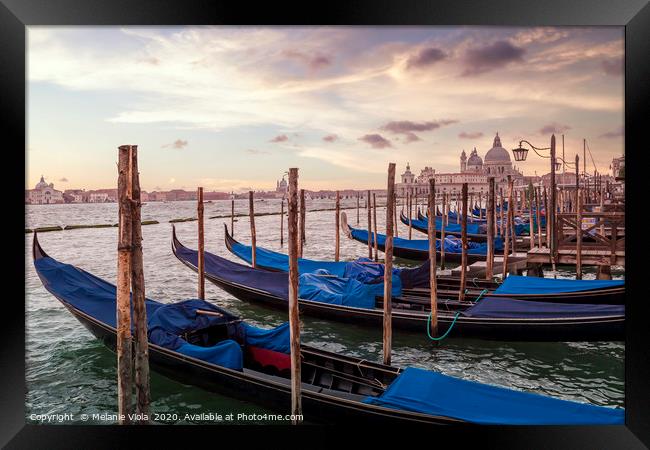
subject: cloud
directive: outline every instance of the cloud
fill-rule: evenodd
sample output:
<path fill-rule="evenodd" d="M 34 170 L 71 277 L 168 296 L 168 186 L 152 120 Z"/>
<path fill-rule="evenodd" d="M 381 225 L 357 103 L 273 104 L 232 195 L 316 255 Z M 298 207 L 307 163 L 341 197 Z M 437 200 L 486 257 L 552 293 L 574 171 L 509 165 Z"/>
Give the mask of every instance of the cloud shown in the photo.
<path fill-rule="evenodd" d="M 605 74 L 612 76 L 622 76 L 624 72 L 624 66 L 622 58 L 610 58 L 612 59 L 601 60 L 601 68 Z"/>
<path fill-rule="evenodd" d="M 270 152 L 262 150 L 254 149 L 246 149 L 245 151 L 250 154 L 256 154 L 254 155 L 263 154 L 269 154 Z"/>
<path fill-rule="evenodd" d="M 57 181 L 62 182 L 64 183 L 70 181 L 65 177 L 60 178 L 59 180 Z"/>
<path fill-rule="evenodd" d="M 368 143 L 371 147 L 381 149 L 381 148 L 392 147 L 392 145 L 389 140 L 385 139 L 385 138 L 378 134 L 368 134 L 358 139 L 361 141 Z"/>
<path fill-rule="evenodd" d="M 288 141 L 288 136 L 284 134 L 280 135 L 279 135 L 270 140 L 269 142 L 275 143 Z"/>
<path fill-rule="evenodd" d="M 624 127 L 622 126 L 617 130 L 613 130 L 602 134 L 598 137 L 605 138 L 614 138 L 624 136 Z"/>
<path fill-rule="evenodd" d="M 458 137 L 462 139 L 476 139 L 482 137 L 484 134 L 481 132 L 466 132 L 464 131 L 460 133 L 459 132 Z"/>
<path fill-rule="evenodd" d="M 572 128 L 570 126 L 566 125 L 559 124 L 555 122 L 546 125 L 539 130 L 539 134 L 545 135 L 550 134 L 561 134 Z"/>
<path fill-rule="evenodd" d="M 333 142 L 339 139 L 338 135 L 334 134 L 328 134 L 322 138 L 323 141 L 328 142 Z"/>
<path fill-rule="evenodd" d="M 177 139 L 177 140 L 170 144 L 166 144 L 160 147 L 163 148 L 167 148 L 182 149 L 188 145 L 188 141 L 186 140 Z"/>
<path fill-rule="evenodd" d="M 282 54 L 287 57 L 298 61 L 305 65 L 309 70 L 313 71 L 317 71 L 326 67 L 332 64 L 332 58 L 329 56 L 321 53 L 311 54 L 295 50 L 285 50 Z"/>
<path fill-rule="evenodd" d="M 414 142 L 421 140 L 419 136 L 414 133 L 415 132 L 432 131 L 446 125 L 452 124 L 457 122 L 457 120 L 453 120 L 445 119 L 446 120 L 421 122 L 420 123 L 409 121 L 391 121 L 380 127 L 381 130 L 396 134 L 400 134 L 404 136 L 406 143 Z"/>
<path fill-rule="evenodd" d="M 420 50 L 417 54 L 413 55 L 408 59 L 407 64 L 407 69 L 418 68 L 422 68 L 430 66 L 446 58 L 447 54 L 438 48 L 434 47 L 428 47 Z"/>
<path fill-rule="evenodd" d="M 526 49 L 516 46 L 505 40 L 500 40 L 492 44 L 477 48 L 471 48 L 466 51 L 464 58 L 465 69 L 462 73 L 463 76 L 469 76 L 476 75 L 496 69 L 501 68 L 512 62 L 518 61 L 522 61 Z"/>

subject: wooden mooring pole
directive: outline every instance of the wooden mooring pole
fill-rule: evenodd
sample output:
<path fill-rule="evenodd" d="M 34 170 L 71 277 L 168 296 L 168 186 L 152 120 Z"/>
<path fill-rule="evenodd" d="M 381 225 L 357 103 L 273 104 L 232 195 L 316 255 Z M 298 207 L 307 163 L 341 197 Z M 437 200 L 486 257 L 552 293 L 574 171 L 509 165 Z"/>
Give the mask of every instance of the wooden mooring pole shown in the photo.
<path fill-rule="evenodd" d="M 399 231 L 398 233 L 399 224 L 397 214 L 397 193 L 394 193 L 393 198 L 393 215 L 394 225 L 395 237 L 399 237 Z"/>
<path fill-rule="evenodd" d="M 298 173 L 298 168 L 289 168 L 288 224 L 288 235 L 289 279 L 288 294 L 289 312 L 290 334 L 291 404 L 292 424 L 299 424 L 298 416 L 302 415 L 301 394 L 300 325 L 298 299 L 298 249 L 299 233 L 297 225 L 298 207 L 297 191 Z"/>
<path fill-rule="evenodd" d="M 368 223 L 367 232 L 368 240 L 367 240 L 369 256 L 369 260 L 373 258 L 372 245 L 372 238 L 371 240 L 372 232 L 372 226 L 371 203 L 371 193 L 369 189 L 367 192 L 367 219 Z"/>
<path fill-rule="evenodd" d="M 437 336 L 437 293 L 436 246 L 435 193 L 435 180 L 432 176 L 429 180 L 428 211 L 428 240 L 430 268 L 430 293 L 431 315 L 431 336 Z M 440 242 L 442 247 L 444 243 Z"/>
<path fill-rule="evenodd" d="M 462 187 L 462 203 L 461 240 L 462 247 L 461 256 L 461 275 L 458 301 L 464 301 L 465 297 L 466 274 L 467 270 L 467 204 L 468 184 L 463 182 Z"/>
<path fill-rule="evenodd" d="M 374 261 L 378 261 L 378 253 L 377 230 L 377 212 L 376 193 L 373 193 L 373 220 L 374 224 L 373 229 L 374 234 L 373 238 L 374 244 Z"/>
<path fill-rule="evenodd" d="M 388 172 L 387 195 L 386 230 L 385 248 L 384 251 L 385 257 L 384 280 L 383 322 L 383 362 L 386 366 L 391 364 L 392 332 L 392 269 L 393 247 L 393 223 L 392 219 L 393 213 L 393 202 L 389 200 L 394 197 L 395 171 L 395 163 L 389 163 Z M 376 215 L 375 217 L 375 227 L 376 225 Z"/>
<path fill-rule="evenodd" d="M 448 210 L 447 199 L 448 201 L 447 193 L 443 192 L 443 198 L 441 228 L 441 241 L 440 262 L 441 270 L 445 270 L 445 231 L 447 220 L 448 214 Z M 430 217 L 429 220 L 435 220 L 435 217 Z"/>
<path fill-rule="evenodd" d="M 509 250 L 509 220 L 506 220 L 505 225 L 505 231 L 503 235 L 504 243 L 503 259 L 502 276 L 504 280 L 507 276 L 507 269 Z M 512 204 L 511 200 L 512 194 L 512 185 L 508 179 L 509 188 L 508 197 L 508 213 L 512 208 Z M 502 212 L 502 221 L 503 219 L 503 210 Z"/>
<path fill-rule="evenodd" d="M 340 193 L 337 189 L 336 193 L 335 214 L 336 215 L 335 220 L 335 225 L 336 229 L 335 234 L 335 261 L 337 262 L 339 261 L 340 245 Z"/>
<path fill-rule="evenodd" d="M 495 197 L 495 178 L 491 176 L 488 180 L 488 184 L 487 215 L 487 246 L 486 269 L 486 280 L 492 280 L 493 276 L 494 252 L 494 243 L 495 237 L 494 232 L 495 226 L 494 219 Z"/>
<path fill-rule="evenodd" d="M 411 240 L 412 238 L 412 217 L 411 219 L 412 211 L 412 207 L 411 203 L 412 199 L 412 195 L 409 190 L 409 192 L 407 192 L 407 199 L 408 219 L 408 239 Z"/>
<path fill-rule="evenodd" d="M 118 198 L 119 202 L 118 255 L 116 302 L 117 311 L 116 316 L 117 327 L 116 334 L 118 398 L 119 424 L 130 424 L 132 397 L 132 346 L 130 300 L 130 283 L 132 244 L 132 215 L 131 211 L 132 179 L 129 175 L 129 168 L 130 164 L 129 155 L 130 146 L 124 145 L 118 148 Z"/>
<path fill-rule="evenodd" d="M 540 249 L 542 246 L 542 236 L 541 217 L 539 193 L 539 188 L 535 188 L 535 210 L 537 229 L 537 244 Z"/>
<path fill-rule="evenodd" d="M 150 385 L 147 317 L 145 303 L 145 285 L 143 263 L 141 216 L 141 192 L 139 179 L 137 145 L 131 145 L 130 150 L 130 172 L 132 188 L 132 244 L 131 267 L 131 277 L 133 312 L 133 317 L 135 332 L 135 379 L 137 424 L 149 424 L 150 408 Z"/>
<path fill-rule="evenodd" d="M 256 235 L 254 213 L 254 192 L 249 190 L 249 213 L 250 223 L 251 237 L 252 267 L 256 269 Z"/>
<path fill-rule="evenodd" d="M 234 198 L 234 194 L 232 194 L 231 197 L 231 236 L 234 237 L 234 206 L 235 202 Z"/>
<path fill-rule="evenodd" d="M 360 221 L 360 192 L 357 192 L 357 225 L 359 225 Z"/>
<path fill-rule="evenodd" d="M 582 245 L 582 197 L 578 191 L 577 195 L 576 210 L 576 279 L 581 281 L 582 277 L 582 254 L 581 256 Z"/>
<path fill-rule="evenodd" d="M 283 246 L 284 236 L 284 196 L 281 200 L 281 204 L 280 223 L 280 243 L 281 247 Z"/>
<path fill-rule="evenodd" d="M 300 212 L 299 219 L 300 225 L 299 229 L 300 234 L 299 249 L 299 255 L 300 259 L 303 256 L 304 244 L 306 244 L 306 231 L 305 233 L 306 225 L 306 214 L 305 193 L 304 189 L 300 189 Z"/>
<path fill-rule="evenodd" d="M 534 224 L 533 217 L 533 192 L 527 189 L 527 193 L 529 220 L 529 246 L 531 250 L 534 248 L 535 240 Z"/>
<path fill-rule="evenodd" d="M 203 187 L 198 187 L 197 192 L 197 205 L 198 227 L 198 299 L 205 299 L 205 281 L 204 258 L 204 214 L 203 191 Z"/>

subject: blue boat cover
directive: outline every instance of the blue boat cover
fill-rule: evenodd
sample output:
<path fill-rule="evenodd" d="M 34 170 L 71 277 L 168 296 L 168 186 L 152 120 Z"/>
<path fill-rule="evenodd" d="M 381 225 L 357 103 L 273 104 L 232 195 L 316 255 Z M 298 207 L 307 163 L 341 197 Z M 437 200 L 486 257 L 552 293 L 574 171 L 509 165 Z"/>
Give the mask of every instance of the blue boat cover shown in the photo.
<path fill-rule="evenodd" d="M 239 344 L 235 340 L 228 339 L 209 347 L 204 347 L 188 343 L 183 341 L 182 345 L 176 349 L 177 352 L 192 357 L 220 366 L 241 371 L 243 368 L 243 353 Z"/>
<path fill-rule="evenodd" d="M 419 251 L 428 253 L 429 246 L 428 239 L 413 240 L 393 237 L 393 247 Z M 462 251 L 462 242 L 460 238 L 453 236 L 445 236 L 444 247 L 446 253 L 456 253 L 460 254 Z M 470 254 L 483 255 L 487 255 L 487 243 L 475 242 L 469 241 L 467 253 Z M 368 236 L 367 230 L 359 229 L 349 228 L 354 239 L 367 242 Z M 503 250 L 503 242 L 501 238 L 495 238 L 495 251 L 499 252 Z M 378 233 L 377 238 L 378 246 L 385 246 L 386 236 Z M 436 251 L 440 252 L 442 239 L 436 239 Z M 371 233 L 371 244 L 374 245 L 374 233 Z"/>
<path fill-rule="evenodd" d="M 580 280 L 558 279 L 510 275 L 504 281 L 496 290 L 495 293 L 500 294 L 542 294 L 585 291 L 619 287 L 625 286 L 625 280 Z"/>
<path fill-rule="evenodd" d="M 493 297 L 486 297 L 462 312 L 463 316 L 479 318 L 566 318 L 612 316 L 625 316 L 625 305 L 581 304 L 557 303 L 532 301 Z"/>
<path fill-rule="evenodd" d="M 240 345 L 232 339 L 223 341 L 211 347 L 207 347 L 191 344 L 182 339 L 177 335 L 238 319 L 234 315 L 203 300 L 191 299 L 169 304 L 165 304 L 146 298 L 145 303 L 148 320 L 148 333 L 150 342 L 186 355 L 236 370 L 241 370 L 243 357 Z M 111 327 L 116 327 L 116 286 L 72 265 L 62 263 L 50 257 L 43 257 L 33 260 L 36 270 L 44 286 L 59 299 L 99 321 Z M 249 334 L 267 342 L 274 342 L 273 335 L 281 336 L 277 329 L 262 330 L 248 325 Z M 222 313 L 223 317 L 218 317 L 196 314 L 197 309 L 209 310 Z M 236 334 L 236 330 L 229 325 L 229 333 Z M 236 328 L 241 322 L 231 325 Z M 280 344 L 273 344 L 280 349 Z"/>
<path fill-rule="evenodd" d="M 361 307 L 370 307 L 371 301 L 374 307 L 375 299 L 374 295 L 379 289 L 373 285 L 367 285 L 351 278 L 343 278 L 331 276 L 327 277 L 313 274 L 304 274 L 299 276 L 299 298 L 333 304 Z M 267 292 L 288 302 L 288 273 L 282 272 L 272 272 L 265 270 L 248 267 L 228 260 L 211 253 L 205 251 L 205 273 L 211 277 L 237 283 L 247 287 Z M 176 248 L 176 253 L 180 259 L 188 262 L 196 267 L 198 263 L 197 251 L 178 244 Z M 320 294 L 317 290 L 323 290 Z M 381 290 L 383 296 L 383 286 Z"/>
<path fill-rule="evenodd" d="M 558 399 L 533 393 L 512 390 L 505 388 L 457 378 L 431 371 L 409 367 L 394 380 L 380 397 L 366 397 L 363 402 L 393 409 L 411 411 L 438 416 L 450 417 L 468 422 L 482 424 L 527 425 L 589 425 L 624 424 L 624 409 L 605 407 Z"/>
<path fill-rule="evenodd" d="M 270 329 L 264 329 L 253 326 L 244 322 L 240 322 L 244 332 L 244 337 L 246 345 L 249 345 L 288 354 L 290 353 L 290 333 L 289 322 L 286 322 L 276 328 Z"/>
<path fill-rule="evenodd" d="M 365 283 L 375 284 L 380 283 L 381 287 L 381 296 L 383 296 L 384 265 L 367 258 L 360 258 L 355 261 L 322 261 L 298 258 L 298 266 L 299 274 L 315 273 L 324 269 L 328 274 L 345 278 L 352 278 Z M 256 264 L 260 267 L 272 269 L 288 273 L 289 267 L 288 255 L 259 247 L 256 247 Z M 231 245 L 231 252 L 243 260 L 252 265 L 252 252 L 251 247 L 234 241 Z M 399 276 L 400 268 L 393 268 L 392 296 L 401 296 L 401 281 Z"/>
<path fill-rule="evenodd" d="M 467 234 L 486 234 L 486 224 L 471 223 L 467 223 Z M 426 218 L 418 219 L 412 218 L 411 222 L 414 227 L 426 230 L 428 227 L 428 219 Z M 462 233 L 461 224 L 458 224 L 449 222 L 444 228 L 446 232 L 455 233 Z M 442 230 L 442 217 L 436 216 L 436 230 Z M 408 218 L 403 218 L 403 223 L 405 220 L 408 225 Z"/>
<path fill-rule="evenodd" d="M 383 296 L 383 283 L 371 284 L 366 284 L 354 279 L 338 277 L 327 274 L 325 270 L 321 269 L 316 273 L 303 274 L 299 276 L 299 298 L 326 303 L 361 308 L 375 308 L 375 296 Z"/>
<path fill-rule="evenodd" d="M 161 305 L 148 317 L 148 326 L 149 340 L 153 343 L 176 351 L 185 341 L 178 336 L 186 333 L 207 328 L 221 324 L 226 324 L 239 319 L 227 311 L 201 299 L 189 299 Z M 222 314 L 220 316 L 197 314 L 196 310 L 206 310 Z"/>
<path fill-rule="evenodd" d="M 87 272 L 72 265 L 62 263 L 50 257 L 42 257 L 33 261 L 38 274 L 44 286 L 57 297 L 81 311 L 112 327 L 116 327 L 116 286 L 105 281 Z M 146 299 L 145 304 L 148 318 L 153 315 L 154 311 L 164 304 Z"/>

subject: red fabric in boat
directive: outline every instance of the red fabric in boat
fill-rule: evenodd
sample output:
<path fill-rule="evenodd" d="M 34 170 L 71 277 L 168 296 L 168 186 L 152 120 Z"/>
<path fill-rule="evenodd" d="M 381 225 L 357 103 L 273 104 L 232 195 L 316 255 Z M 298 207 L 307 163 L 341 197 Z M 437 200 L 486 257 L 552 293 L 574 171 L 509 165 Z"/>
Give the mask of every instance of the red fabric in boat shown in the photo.
<path fill-rule="evenodd" d="M 280 370 L 290 369 L 290 356 L 284 353 L 253 346 L 247 346 L 249 353 L 252 358 L 263 366 L 273 366 Z"/>

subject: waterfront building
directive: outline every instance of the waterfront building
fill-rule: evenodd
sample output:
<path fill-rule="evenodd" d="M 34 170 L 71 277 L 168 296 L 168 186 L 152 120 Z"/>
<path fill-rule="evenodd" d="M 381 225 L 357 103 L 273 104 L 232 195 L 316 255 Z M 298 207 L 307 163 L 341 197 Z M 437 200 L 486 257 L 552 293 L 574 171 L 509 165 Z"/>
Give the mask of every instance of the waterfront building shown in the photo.
<path fill-rule="evenodd" d="M 473 193 L 487 193 L 488 187 L 488 178 L 495 178 L 497 189 L 506 187 L 508 174 L 513 178 L 516 186 L 524 186 L 524 176 L 512 163 L 509 152 L 502 145 L 498 133 L 496 133 L 492 146 L 487 152 L 484 159 L 479 156 L 476 146 L 470 153 L 469 159 L 464 149 L 460 155 L 460 171 L 451 173 L 436 173 L 435 169 L 428 166 L 421 170 L 420 175 L 416 177 L 411 171 L 410 164 L 407 163 L 406 171 L 401 175 L 401 182 L 396 184 L 396 192 L 401 196 L 405 196 L 407 192 L 420 195 L 428 194 L 428 180 L 434 177 L 438 191 L 455 194 L 459 194 L 464 183 L 468 183 L 468 192 Z"/>
<path fill-rule="evenodd" d="M 29 204 L 47 204 L 64 203 L 63 192 L 55 189 L 53 183 L 46 183 L 42 175 L 38 184 L 32 189 L 25 190 L 25 202 Z"/>
<path fill-rule="evenodd" d="M 109 201 L 109 198 L 107 193 L 103 192 L 91 192 L 89 196 L 89 202 L 92 203 L 104 203 Z"/>

